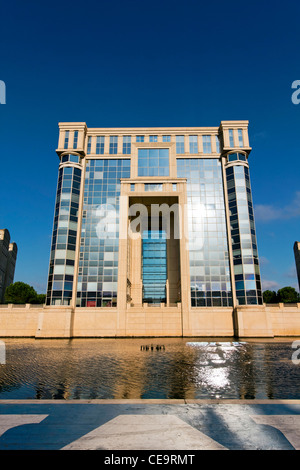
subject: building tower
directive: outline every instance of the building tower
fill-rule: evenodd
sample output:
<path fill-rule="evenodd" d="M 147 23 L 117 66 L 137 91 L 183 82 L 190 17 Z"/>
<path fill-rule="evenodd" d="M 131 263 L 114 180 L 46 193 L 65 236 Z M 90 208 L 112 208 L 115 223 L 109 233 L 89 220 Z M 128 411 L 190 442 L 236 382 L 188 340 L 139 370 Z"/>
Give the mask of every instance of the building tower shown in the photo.
<path fill-rule="evenodd" d="M 294 252 L 296 267 L 297 275 L 298 279 L 299 289 L 300 291 L 300 242 L 295 242 L 294 245 Z"/>
<path fill-rule="evenodd" d="M 1 229 L 0 232 L 0 302 L 3 303 L 6 288 L 12 283 L 13 283 L 17 256 L 17 247 L 16 243 L 10 243 L 10 235 L 8 229 Z"/>

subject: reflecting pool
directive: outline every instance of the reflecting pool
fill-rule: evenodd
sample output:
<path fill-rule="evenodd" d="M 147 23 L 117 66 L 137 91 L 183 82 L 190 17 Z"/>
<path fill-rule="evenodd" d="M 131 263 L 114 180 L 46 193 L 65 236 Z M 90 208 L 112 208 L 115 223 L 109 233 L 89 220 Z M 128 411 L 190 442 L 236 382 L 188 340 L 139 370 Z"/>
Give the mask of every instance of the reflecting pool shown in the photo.
<path fill-rule="evenodd" d="M 292 347 L 293 339 L 260 341 L 217 340 L 177 338 L 139 338 L 137 339 L 83 339 L 61 340 L 2 339 L 5 345 L 5 360 L 0 366 L 0 399 L 105 399 L 112 398 L 127 399 L 131 398 L 208 399 L 300 399 L 300 367 L 291 360 L 296 351 Z"/>

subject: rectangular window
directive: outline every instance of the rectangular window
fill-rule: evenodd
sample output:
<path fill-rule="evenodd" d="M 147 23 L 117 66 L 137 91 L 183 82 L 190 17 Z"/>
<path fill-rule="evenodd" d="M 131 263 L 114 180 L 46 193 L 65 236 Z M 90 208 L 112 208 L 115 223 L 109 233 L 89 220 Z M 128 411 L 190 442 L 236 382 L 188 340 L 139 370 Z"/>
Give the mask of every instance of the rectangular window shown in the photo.
<path fill-rule="evenodd" d="M 162 149 L 153 148 L 149 149 L 138 149 L 138 176 L 169 176 L 169 149 Z"/>
<path fill-rule="evenodd" d="M 211 153 L 211 136 L 209 135 L 203 135 L 203 153 L 207 154 Z"/>
<path fill-rule="evenodd" d="M 131 154 L 131 136 L 123 136 L 123 154 Z"/>
<path fill-rule="evenodd" d="M 218 135 L 215 136 L 216 142 L 216 152 L 219 153 L 220 153 L 220 140 Z"/>
<path fill-rule="evenodd" d="M 157 137 L 158 139 L 157 135 L 150 135 L 149 138 L 149 142 L 157 142 Z"/>
<path fill-rule="evenodd" d="M 162 187 L 163 185 L 162 184 L 150 183 L 149 184 L 145 184 L 145 191 L 162 191 L 163 188 Z"/>
<path fill-rule="evenodd" d="M 92 140 L 91 142 L 92 137 L 90 136 L 88 137 L 87 150 L 87 154 L 90 154 L 91 152 L 91 146 Z"/>
<path fill-rule="evenodd" d="M 230 147 L 234 147 L 234 142 L 233 133 L 233 129 L 229 129 L 229 145 Z"/>
<path fill-rule="evenodd" d="M 239 147 L 243 147 L 244 146 L 243 137 L 243 133 L 242 129 L 238 129 L 238 137 Z"/>
<path fill-rule="evenodd" d="M 171 136 L 169 135 L 163 135 L 162 137 L 162 141 L 165 142 L 170 142 L 171 140 Z"/>
<path fill-rule="evenodd" d="M 109 153 L 112 154 L 117 154 L 118 150 L 118 136 L 110 136 L 110 140 Z"/>
<path fill-rule="evenodd" d="M 176 136 L 176 153 L 179 154 L 183 154 L 184 152 L 184 136 L 180 135 L 181 136 Z"/>
<path fill-rule="evenodd" d="M 130 185 L 130 191 L 133 192 L 135 191 L 135 185 L 136 184 L 132 183 Z"/>
<path fill-rule="evenodd" d="M 64 149 L 68 149 L 69 139 L 69 131 L 67 131 L 69 130 L 65 131 L 64 147 Z"/>
<path fill-rule="evenodd" d="M 189 149 L 191 154 L 198 153 L 198 136 L 196 135 L 190 135 L 189 138 Z"/>
<path fill-rule="evenodd" d="M 142 135 L 137 135 L 136 138 L 136 142 L 144 142 L 144 136 Z"/>
<path fill-rule="evenodd" d="M 96 139 L 96 154 L 104 154 L 104 136 L 97 136 Z"/>
<path fill-rule="evenodd" d="M 74 133 L 73 148 L 76 149 L 77 149 L 78 141 L 78 131 L 76 130 L 75 129 Z"/>

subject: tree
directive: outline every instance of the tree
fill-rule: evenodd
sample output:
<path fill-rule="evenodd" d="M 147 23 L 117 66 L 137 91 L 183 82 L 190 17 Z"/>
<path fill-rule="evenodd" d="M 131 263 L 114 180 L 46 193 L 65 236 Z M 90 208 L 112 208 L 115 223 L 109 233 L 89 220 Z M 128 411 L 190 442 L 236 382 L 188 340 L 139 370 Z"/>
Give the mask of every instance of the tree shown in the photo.
<path fill-rule="evenodd" d="M 277 294 L 278 298 L 278 302 L 287 303 L 296 303 L 300 301 L 300 297 L 295 288 L 291 287 L 288 286 L 278 290 Z"/>
<path fill-rule="evenodd" d="M 11 284 L 6 288 L 5 295 L 5 303 L 19 304 L 34 303 L 39 303 L 40 297 L 32 286 L 22 282 L 16 282 Z"/>
<path fill-rule="evenodd" d="M 263 292 L 263 299 L 264 303 L 270 304 L 272 303 L 276 303 L 278 302 L 278 298 L 276 292 L 274 291 L 267 290 Z"/>
<path fill-rule="evenodd" d="M 46 295 L 44 294 L 37 294 L 36 302 L 33 303 L 40 304 L 44 304 L 46 300 Z"/>

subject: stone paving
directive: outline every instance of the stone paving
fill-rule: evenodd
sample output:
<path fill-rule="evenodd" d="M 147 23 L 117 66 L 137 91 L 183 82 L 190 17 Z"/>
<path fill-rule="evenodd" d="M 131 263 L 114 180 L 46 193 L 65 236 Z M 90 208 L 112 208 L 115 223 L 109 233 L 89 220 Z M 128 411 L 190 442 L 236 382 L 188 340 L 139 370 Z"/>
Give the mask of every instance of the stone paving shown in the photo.
<path fill-rule="evenodd" d="M 152 400 L 0 400 L 0 450 L 156 450 L 174 451 L 221 450 L 300 450 L 300 400 L 294 400 Z"/>

